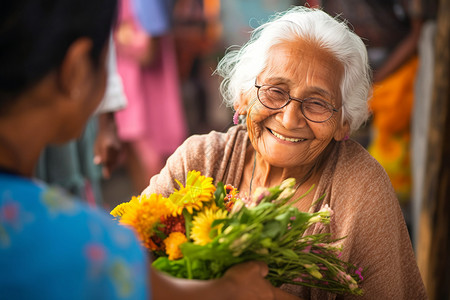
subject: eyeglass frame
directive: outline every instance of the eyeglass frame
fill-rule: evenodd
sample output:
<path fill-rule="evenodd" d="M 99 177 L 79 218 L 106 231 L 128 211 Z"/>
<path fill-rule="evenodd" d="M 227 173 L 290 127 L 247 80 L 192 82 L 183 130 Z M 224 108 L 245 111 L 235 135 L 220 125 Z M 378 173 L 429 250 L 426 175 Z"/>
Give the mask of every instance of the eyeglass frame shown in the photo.
<path fill-rule="evenodd" d="M 337 109 L 331 103 L 327 102 L 324 100 L 314 97 L 310 97 L 302 99 L 296 98 L 291 96 L 288 92 L 283 89 L 273 85 L 268 84 L 258 85 L 257 84 L 255 79 L 255 83 L 254 85 L 257 89 L 257 98 L 260 103 L 265 107 L 272 110 L 277 110 L 281 109 L 285 107 L 292 101 L 296 101 L 300 102 L 300 109 L 304 117 L 308 120 L 315 123 L 323 123 L 331 119 L 334 113 L 339 111 L 340 109 L 341 108 Z M 320 101 L 325 103 L 327 107 L 331 108 L 331 113 L 329 117 L 325 120 L 319 121 L 312 120 L 306 116 L 303 110 L 303 103 L 305 100 L 309 100 L 310 99 L 315 99 L 320 100 Z M 278 108 L 274 108 L 270 107 L 263 103 L 259 96 L 260 88 L 264 86 L 273 87 L 281 91 L 287 95 L 288 99 L 285 104 Z"/>

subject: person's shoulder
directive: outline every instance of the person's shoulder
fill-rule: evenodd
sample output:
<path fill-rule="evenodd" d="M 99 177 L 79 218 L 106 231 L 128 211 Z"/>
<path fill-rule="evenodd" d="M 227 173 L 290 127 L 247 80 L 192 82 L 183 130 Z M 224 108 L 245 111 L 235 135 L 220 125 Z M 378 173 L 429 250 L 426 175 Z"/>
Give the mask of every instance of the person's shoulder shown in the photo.
<path fill-rule="evenodd" d="M 84 238 L 89 239 L 93 233 L 92 228 L 96 228 L 109 235 L 115 234 L 121 231 L 126 231 L 126 234 L 133 235 L 130 230 L 118 226 L 117 222 L 101 208 L 93 207 L 89 205 L 84 201 L 71 195 L 61 188 L 54 186 L 50 186 L 39 180 L 25 178 L 18 176 L 5 175 L 0 174 L 0 209 L 11 212 L 11 216 L 1 221 L 8 223 L 5 225 L 8 230 L 10 222 L 22 224 L 20 231 L 11 230 L 11 234 L 24 238 L 24 242 L 35 233 L 44 238 L 48 235 L 56 237 L 56 235 L 67 236 L 79 235 Z"/>
<path fill-rule="evenodd" d="M 340 146 L 338 162 L 339 167 L 346 171 L 362 175 L 362 174 L 366 174 L 372 176 L 387 176 L 387 175 L 384 169 L 380 164 L 362 145 L 357 142 L 352 140 L 347 140 L 349 141 L 342 142 Z"/>
<path fill-rule="evenodd" d="M 118 221 L 102 207 L 96 206 L 92 206 L 83 200 L 68 194 L 64 191 L 58 188 L 53 187 L 49 187 L 42 197 L 53 198 L 56 205 L 53 209 L 53 214 L 59 214 L 60 225 L 62 231 L 62 235 L 76 230 L 79 234 L 80 240 L 90 240 L 95 239 L 110 249 L 107 251 L 120 251 L 128 249 L 133 250 L 139 243 L 133 231 L 126 227 L 119 225 Z"/>
<path fill-rule="evenodd" d="M 335 192 L 335 196 L 338 196 L 346 201 L 351 201 L 354 209 L 359 205 L 366 206 L 381 207 L 379 206 L 391 207 L 394 203 L 398 202 L 389 177 L 385 170 L 375 158 L 361 145 L 355 141 L 349 140 L 340 144 L 338 154 L 337 162 L 334 167 L 333 177 L 332 180 Z"/>
<path fill-rule="evenodd" d="M 160 173 L 152 177 L 149 188 L 146 189 L 144 193 L 160 193 L 164 195 L 172 191 L 176 186 L 174 179 L 185 182 L 187 173 L 192 170 L 200 171 L 203 175 L 217 178 L 223 171 L 227 162 L 231 159 L 231 155 L 235 150 L 239 152 L 241 147 L 245 147 L 248 136 L 247 131 L 242 124 L 237 126 L 233 126 L 224 132 L 212 131 L 206 134 L 199 134 L 190 136 L 168 159 L 166 165 Z"/>
<path fill-rule="evenodd" d="M 237 126 L 233 126 L 229 128 L 225 131 L 219 131 L 213 130 L 206 134 L 196 134 L 192 135 L 186 139 L 185 143 L 192 146 L 197 145 L 221 144 L 228 142 L 230 140 L 242 138 L 247 138 L 247 131 L 243 125 L 239 125 Z"/>
<path fill-rule="evenodd" d="M 240 141 L 243 141 L 248 138 L 247 131 L 243 125 L 239 125 L 230 127 L 227 131 L 222 132 L 214 130 L 206 134 L 196 134 L 189 137 L 185 141 L 179 149 L 184 153 L 195 155 L 200 154 L 204 156 L 205 154 L 210 155 L 215 155 L 223 153 L 226 145 L 233 144 Z"/>
<path fill-rule="evenodd" d="M 334 167 L 333 180 L 340 188 L 343 192 L 355 195 L 360 194 L 373 195 L 377 195 L 388 198 L 395 198 L 391 182 L 385 170 L 375 158 L 361 145 L 355 141 L 349 140 L 341 143 L 337 152 L 338 154 L 337 161 Z"/>
<path fill-rule="evenodd" d="M 47 187 L 45 183 L 35 180 L 23 177 L 15 174 L 11 174 L 1 173 L 0 176 L 0 190 L 4 195 L 5 193 L 12 194 L 20 193 L 24 194 L 26 193 L 29 194 L 37 194 Z"/>

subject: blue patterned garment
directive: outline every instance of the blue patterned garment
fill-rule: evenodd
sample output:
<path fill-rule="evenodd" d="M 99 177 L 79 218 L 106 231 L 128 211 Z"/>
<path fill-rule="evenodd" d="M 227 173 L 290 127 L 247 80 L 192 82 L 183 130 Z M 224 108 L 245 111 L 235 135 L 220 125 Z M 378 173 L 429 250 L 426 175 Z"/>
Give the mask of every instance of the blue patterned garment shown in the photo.
<path fill-rule="evenodd" d="M 119 225 L 105 212 L 88 207 L 85 203 L 72 198 L 58 189 L 49 187 L 44 184 L 14 175 L 0 173 L 0 299 L 148 299 L 148 262 L 144 251 L 132 231 Z"/>

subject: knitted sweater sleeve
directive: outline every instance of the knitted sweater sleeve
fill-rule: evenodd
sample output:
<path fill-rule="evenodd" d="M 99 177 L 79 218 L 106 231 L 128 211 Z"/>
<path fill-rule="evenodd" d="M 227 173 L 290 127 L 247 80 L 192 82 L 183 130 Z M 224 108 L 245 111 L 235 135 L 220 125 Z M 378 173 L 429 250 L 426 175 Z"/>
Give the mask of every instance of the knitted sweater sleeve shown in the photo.
<path fill-rule="evenodd" d="M 200 171 L 205 176 L 213 178 L 215 183 L 220 181 L 238 186 L 242 175 L 247 137 L 246 130 L 241 126 L 234 126 L 225 133 L 213 131 L 205 135 L 194 135 L 190 137 L 170 156 L 161 172 L 151 178 L 149 186 L 141 193 L 145 194 L 156 193 L 166 196 L 173 192 L 174 188 L 179 188 L 175 179 L 185 185 L 187 173 L 192 170 Z"/>

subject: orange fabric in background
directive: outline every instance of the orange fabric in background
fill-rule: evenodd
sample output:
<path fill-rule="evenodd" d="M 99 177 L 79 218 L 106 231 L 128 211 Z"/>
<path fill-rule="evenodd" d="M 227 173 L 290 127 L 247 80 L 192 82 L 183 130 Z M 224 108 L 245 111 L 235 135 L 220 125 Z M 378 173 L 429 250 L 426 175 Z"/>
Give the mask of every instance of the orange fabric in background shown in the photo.
<path fill-rule="evenodd" d="M 381 82 L 374 84 L 372 100 L 370 102 L 370 106 L 374 114 L 373 124 L 379 129 L 394 133 L 401 131 L 410 126 L 411 115 L 413 103 L 414 89 L 414 81 L 418 64 L 418 58 L 414 57 L 402 66 L 401 68 Z"/>
<path fill-rule="evenodd" d="M 411 193 L 410 154 L 410 128 L 411 116 L 414 98 L 414 82 L 418 64 L 418 58 L 414 57 L 404 64 L 401 68 L 381 82 L 374 85 L 373 92 L 373 97 L 370 102 L 370 106 L 373 112 L 373 119 L 372 126 L 374 130 L 374 138 L 368 149 L 371 154 L 376 158 L 385 169 L 388 174 L 401 202 L 408 201 Z"/>

